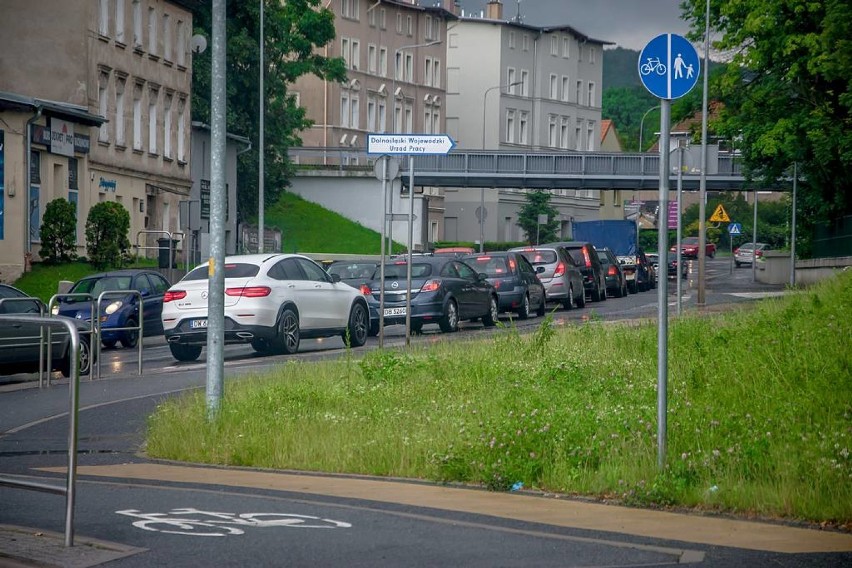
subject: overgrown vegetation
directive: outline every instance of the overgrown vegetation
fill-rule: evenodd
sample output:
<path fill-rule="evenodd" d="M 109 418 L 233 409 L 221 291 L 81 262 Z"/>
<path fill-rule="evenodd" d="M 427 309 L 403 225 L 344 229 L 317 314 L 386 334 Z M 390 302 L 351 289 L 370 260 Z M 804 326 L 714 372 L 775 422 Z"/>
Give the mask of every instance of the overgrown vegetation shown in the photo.
<path fill-rule="evenodd" d="M 847 346 L 852 329 L 852 274 L 843 274 L 816 287 L 715 317 L 701 314 L 674 320 L 669 330 L 668 455 L 664 472 L 656 468 L 656 325 L 604 325 L 594 322 L 556 329 L 547 317 L 534 335 L 522 335 L 509 328 L 491 340 L 438 342 L 422 349 L 371 351 L 356 362 L 289 362 L 263 376 L 228 382 L 218 418 L 208 423 L 204 392 L 166 401 L 149 420 L 148 453 L 155 457 L 220 464 L 395 476 L 479 484 L 501 491 L 520 481 L 530 489 L 612 499 L 635 505 L 697 507 L 710 510 L 845 524 L 852 520 L 852 352 Z"/>

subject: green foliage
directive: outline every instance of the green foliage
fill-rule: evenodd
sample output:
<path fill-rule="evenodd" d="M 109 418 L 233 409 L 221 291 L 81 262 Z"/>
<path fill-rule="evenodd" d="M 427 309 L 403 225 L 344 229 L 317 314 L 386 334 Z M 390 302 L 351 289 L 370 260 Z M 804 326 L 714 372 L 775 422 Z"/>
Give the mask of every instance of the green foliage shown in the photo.
<path fill-rule="evenodd" d="M 73 261 L 76 257 L 76 229 L 77 213 L 75 205 L 62 198 L 59 198 L 49 202 L 46 206 L 40 231 L 41 249 L 41 255 L 46 261 L 55 263 Z"/>
<path fill-rule="evenodd" d="M 525 203 L 519 211 L 517 224 L 526 234 L 529 243 L 536 243 L 537 237 L 539 243 L 543 243 L 557 240 L 559 227 L 558 210 L 550 204 L 552 195 L 549 191 L 538 190 L 525 193 Z M 547 215 L 548 219 L 547 223 L 538 225 L 538 214 Z"/>
<path fill-rule="evenodd" d="M 638 147 L 640 126 L 644 127 L 642 142 L 646 149 L 653 144 L 655 138 L 653 133 L 659 131 L 659 110 L 650 110 L 659 106 L 659 100 L 654 97 L 642 86 L 604 89 L 602 97 L 602 118 L 613 120 L 621 138 L 622 146 L 625 151 L 645 151 Z M 642 120 L 643 114 L 645 118 L 644 124 Z"/>
<path fill-rule="evenodd" d="M 729 139 L 736 140 L 752 176 L 769 180 L 789 175 L 792 164 L 799 164 L 799 215 L 804 229 L 852 211 L 852 58 L 852 11 L 847 0 L 718 0 L 711 4 L 711 26 L 716 47 L 733 55 L 720 84 L 726 107 L 717 126 Z M 705 0 L 688 0 L 683 3 L 684 15 L 693 25 L 693 40 L 704 35 Z"/>
<path fill-rule="evenodd" d="M 86 224 L 87 253 L 90 261 L 93 266 L 100 270 L 112 267 L 119 268 L 128 260 L 130 244 L 128 236 L 130 228 L 130 214 L 119 202 L 105 201 L 96 204 L 90 209 Z"/>
<path fill-rule="evenodd" d="M 309 74 L 332 81 L 343 81 L 346 77 L 343 59 L 322 57 L 320 49 L 335 39 L 334 14 L 317 0 L 291 0 L 280 2 L 266 0 L 264 4 L 264 62 L 266 69 L 264 78 L 266 94 L 264 119 L 265 173 L 264 194 L 267 205 L 275 203 L 287 184 L 290 166 L 286 149 L 300 144 L 298 133 L 312 124 L 305 116 L 305 109 L 298 106 L 294 95 L 288 92 L 288 86 L 301 76 Z M 229 132 L 248 137 L 252 142 L 252 149 L 238 157 L 238 219 L 244 220 L 258 209 L 259 113 L 260 3 L 230 2 L 227 6 L 226 22 L 227 32 L 227 127 Z M 193 57 L 193 119 L 210 124 L 211 61 L 212 48 Z M 211 4 L 204 1 L 195 8 L 195 32 L 211 36 Z"/>

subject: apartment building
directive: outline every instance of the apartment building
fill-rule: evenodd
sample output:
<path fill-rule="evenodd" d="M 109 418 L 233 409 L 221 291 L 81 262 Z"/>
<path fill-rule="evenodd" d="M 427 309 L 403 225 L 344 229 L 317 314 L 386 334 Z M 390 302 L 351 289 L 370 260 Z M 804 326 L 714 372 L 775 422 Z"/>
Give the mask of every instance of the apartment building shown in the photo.
<path fill-rule="evenodd" d="M 4 128 L 3 172 L 4 198 L 0 203 L 0 280 L 12 281 L 25 269 L 27 261 L 39 259 L 39 228 L 46 204 L 55 198 L 66 198 L 77 205 L 78 253 L 85 255 L 85 223 L 89 208 L 100 201 L 118 201 L 130 212 L 132 245 L 153 246 L 157 238 L 181 232 L 179 207 L 190 196 L 190 115 L 192 10 L 199 0 L 47 0 L 36 3 L 19 0 L 4 0 L 0 39 L 0 128 Z"/>

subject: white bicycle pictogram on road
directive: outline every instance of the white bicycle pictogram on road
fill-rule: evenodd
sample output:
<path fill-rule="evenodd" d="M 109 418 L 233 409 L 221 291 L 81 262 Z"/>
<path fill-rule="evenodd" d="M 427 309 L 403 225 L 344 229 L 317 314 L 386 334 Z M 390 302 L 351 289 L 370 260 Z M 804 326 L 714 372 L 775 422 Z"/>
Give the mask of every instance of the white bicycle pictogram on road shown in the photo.
<path fill-rule="evenodd" d="M 139 510 L 131 509 L 116 511 L 116 513 L 140 519 L 132 523 L 135 527 L 150 531 L 193 536 L 218 536 L 243 535 L 245 527 L 255 527 L 259 528 L 272 527 L 307 528 L 327 529 L 332 528 L 351 528 L 350 523 L 306 515 L 279 513 L 244 513 L 240 514 L 221 512 L 203 511 L 193 508 L 177 508 L 165 513 L 143 513 Z"/>

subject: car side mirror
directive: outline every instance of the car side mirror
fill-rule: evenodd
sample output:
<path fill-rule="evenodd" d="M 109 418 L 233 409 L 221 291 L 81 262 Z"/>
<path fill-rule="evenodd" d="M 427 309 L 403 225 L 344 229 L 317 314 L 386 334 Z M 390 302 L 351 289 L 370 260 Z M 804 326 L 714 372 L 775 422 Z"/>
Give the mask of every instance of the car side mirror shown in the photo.
<path fill-rule="evenodd" d="M 333 273 L 329 275 L 332 282 L 334 283 L 338 283 L 342 280 L 341 279 L 340 275 L 336 273 Z"/>
<path fill-rule="evenodd" d="M 479 281 L 487 281 L 488 276 L 484 273 L 478 273 L 477 277 Z"/>
<path fill-rule="evenodd" d="M 543 266 L 538 266 L 535 268 L 535 272 L 538 274 L 544 273 L 545 271 L 545 267 Z"/>

